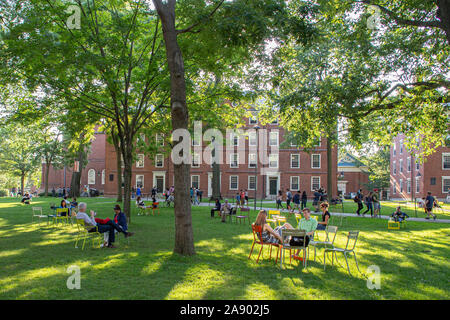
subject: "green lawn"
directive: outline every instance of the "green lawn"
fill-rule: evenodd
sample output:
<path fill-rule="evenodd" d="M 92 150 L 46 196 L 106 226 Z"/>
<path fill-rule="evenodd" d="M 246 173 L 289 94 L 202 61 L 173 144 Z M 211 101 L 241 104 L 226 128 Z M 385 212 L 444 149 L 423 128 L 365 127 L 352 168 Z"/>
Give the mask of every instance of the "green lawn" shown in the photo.
<path fill-rule="evenodd" d="M 450 298 L 449 247 L 450 224 L 409 222 L 406 229 L 388 232 L 385 220 L 349 218 L 347 224 L 338 231 L 337 245 L 344 245 L 346 231 L 351 230 L 361 230 L 356 251 L 361 270 L 365 273 L 369 265 L 378 265 L 381 270 L 381 290 L 371 290 L 367 288 L 366 279 L 357 272 L 354 262 L 350 264 L 354 276 L 349 276 L 345 268 L 328 264 L 325 272 L 321 262 L 310 261 L 307 270 L 297 269 L 297 264 L 282 269 L 272 261 L 268 261 L 268 252 L 259 264 L 255 264 L 256 254 L 248 261 L 252 237 L 248 224 L 221 223 L 219 219 L 211 219 L 208 207 L 194 207 L 192 211 L 196 256 L 184 257 L 172 253 L 174 241 L 174 217 L 172 208 L 162 208 L 160 216 L 138 216 L 133 212 L 130 230 L 136 232 L 128 245 L 121 239 L 117 249 L 94 249 L 90 247 L 84 250 L 74 248 L 75 228 L 41 228 L 36 224 L 31 224 L 31 208 L 17 203 L 16 199 L 1 198 L 0 204 L 0 299 L 349 299 L 446 299 Z M 88 208 L 98 211 L 100 217 L 113 216 L 114 199 L 78 199 L 88 203 Z M 72 265 L 81 267 L 81 290 L 69 290 L 66 285 L 68 277 L 67 268 Z M 36 198 L 31 206 L 41 206 L 49 213 L 50 198 Z M 345 265 L 345 260 L 339 256 L 339 262 Z M 295 226 L 295 218 L 288 221 Z"/>

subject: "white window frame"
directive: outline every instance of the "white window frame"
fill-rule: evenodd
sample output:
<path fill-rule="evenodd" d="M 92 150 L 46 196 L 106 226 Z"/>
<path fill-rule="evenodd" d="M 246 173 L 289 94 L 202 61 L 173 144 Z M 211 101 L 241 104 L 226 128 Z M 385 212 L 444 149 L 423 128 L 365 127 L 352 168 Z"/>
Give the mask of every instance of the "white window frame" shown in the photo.
<path fill-rule="evenodd" d="M 396 143 L 394 143 L 393 146 L 393 156 L 396 156 Z"/>
<path fill-rule="evenodd" d="M 321 154 L 312 154 L 311 157 L 311 168 L 314 169 L 321 169 Z M 319 156 L 319 167 L 314 167 L 314 156 Z"/>
<path fill-rule="evenodd" d="M 239 166 L 239 154 L 237 153 L 231 153 L 230 156 L 230 168 L 238 168 Z M 236 163 L 235 165 L 233 164 Z"/>
<path fill-rule="evenodd" d="M 396 181 L 394 181 L 393 186 L 393 194 L 397 194 Z"/>
<path fill-rule="evenodd" d="M 402 155 L 403 153 L 403 140 L 401 140 L 400 143 L 400 153 L 398 154 Z"/>
<path fill-rule="evenodd" d="M 442 186 L 441 190 L 442 188 L 442 193 L 446 194 L 448 193 L 448 189 L 447 191 L 444 191 L 444 180 L 450 180 L 450 176 L 442 176 Z"/>
<path fill-rule="evenodd" d="M 239 190 L 239 176 L 237 175 L 230 175 L 229 180 L 229 190 Z M 236 177 L 236 188 L 232 188 L 232 178 L 235 177 Z"/>
<path fill-rule="evenodd" d="M 278 146 L 279 144 L 279 132 L 274 131 L 270 131 L 272 132 L 269 132 L 269 146 Z M 276 135 L 276 143 L 274 144 L 272 144 L 272 140 L 271 136 L 274 135 Z"/>
<path fill-rule="evenodd" d="M 321 184 L 321 177 L 319 176 L 311 176 L 311 191 L 314 191 L 315 189 L 319 189 Z M 317 188 L 314 188 L 314 184 L 313 182 L 314 178 L 318 178 L 319 181 L 317 185 Z"/>
<path fill-rule="evenodd" d="M 279 154 L 270 154 L 269 157 L 269 168 L 278 168 L 279 166 Z M 273 166 L 272 163 L 273 162 L 275 161 L 271 159 L 275 158 L 273 157 L 276 157 L 276 166 Z"/>
<path fill-rule="evenodd" d="M 256 131 L 250 131 L 248 134 L 248 142 L 249 146 L 257 146 L 257 136 Z M 252 139 L 251 140 L 251 136 L 254 136 L 254 144 L 251 143 Z"/>
<path fill-rule="evenodd" d="M 256 111 L 251 111 L 252 116 L 250 117 L 249 118 L 249 125 L 254 125 L 258 124 L 258 112 Z M 256 117 L 256 121 L 255 119 Z"/>
<path fill-rule="evenodd" d="M 290 176 L 290 190 L 293 191 L 299 191 L 300 189 L 300 176 Z M 294 188 L 293 185 L 293 178 L 297 178 L 297 188 Z"/>
<path fill-rule="evenodd" d="M 400 159 L 399 162 L 399 172 L 402 173 L 403 173 L 403 159 Z"/>
<path fill-rule="evenodd" d="M 409 177 L 407 180 L 406 193 L 409 194 L 410 194 L 412 190 L 411 191 L 412 183 L 411 185 L 411 180 Z"/>
<path fill-rule="evenodd" d="M 403 179 L 399 179 L 400 193 L 403 193 Z"/>
<path fill-rule="evenodd" d="M 104 185 L 106 181 L 106 171 L 107 170 L 103 169 L 101 175 L 101 184 Z"/>
<path fill-rule="evenodd" d="M 96 174 L 95 169 L 89 169 L 88 172 L 88 185 L 95 185 L 96 181 Z M 92 181 L 93 178 L 93 183 Z M 92 173 L 93 171 L 93 175 Z"/>
<path fill-rule="evenodd" d="M 411 172 L 412 168 L 411 157 L 408 157 L 407 160 L 407 172 Z"/>
<path fill-rule="evenodd" d="M 415 179 L 415 183 L 416 193 L 419 193 L 420 191 L 420 177 L 416 177 Z"/>
<path fill-rule="evenodd" d="M 397 173 L 396 161 L 393 161 L 393 175 L 396 175 Z"/>
<path fill-rule="evenodd" d="M 295 169 L 301 168 L 300 167 L 300 154 L 291 154 L 290 157 L 290 168 Z M 298 156 L 298 165 L 299 166 L 295 167 L 292 165 L 293 161 L 291 160 L 293 160 L 293 156 Z"/>
<path fill-rule="evenodd" d="M 442 153 L 442 170 L 450 170 L 450 165 L 448 168 L 444 168 L 445 160 L 444 162 L 445 158 L 446 157 L 450 157 L 450 153 Z"/>
<path fill-rule="evenodd" d="M 249 153 L 248 156 L 248 168 L 256 168 L 257 166 L 257 154 L 255 153 Z M 252 161 L 250 156 L 253 155 L 255 157 L 254 166 L 252 166 Z"/>
<path fill-rule="evenodd" d="M 155 157 L 155 167 L 159 168 L 163 168 L 164 166 L 164 155 L 162 154 L 156 154 Z M 161 156 L 162 157 L 161 166 L 158 165 L 158 156 Z"/>
<path fill-rule="evenodd" d="M 138 154 L 137 157 L 136 164 L 136 168 L 144 168 L 145 162 L 145 155 L 143 154 Z M 140 163 L 142 160 L 142 165 L 140 165 Z"/>
<path fill-rule="evenodd" d="M 247 190 L 252 190 L 254 191 L 256 187 L 257 190 L 257 176 L 251 175 L 249 175 L 248 178 L 248 186 Z M 255 179 L 255 188 L 251 188 L 251 186 L 250 179 L 253 178 Z"/>
<path fill-rule="evenodd" d="M 194 179 L 192 178 L 197 177 L 198 181 L 197 182 L 197 189 L 200 189 L 200 175 L 191 175 L 191 187 L 194 188 L 193 181 Z"/>
<path fill-rule="evenodd" d="M 162 134 L 158 133 L 156 133 L 156 145 L 159 146 L 164 146 L 164 138 Z"/>
<path fill-rule="evenodd" d="M 138 184 L 138 177 L 142 177 L 142 184 L 141 189 L 145 188 L 144 187 L 145 180 L 145 176 L 142 174 L 138 174 L 140 175 L 136 175 L 135 186 L 137 190 Z"/>
<path fill-rule="evenodd" d="M 230 145 L 234 147 L 239 147 L 239 135 L 237 133 L 233 132 L 231 132 L 230 135 Z M 236 140 L 236 145 L 235 143 Z"/>

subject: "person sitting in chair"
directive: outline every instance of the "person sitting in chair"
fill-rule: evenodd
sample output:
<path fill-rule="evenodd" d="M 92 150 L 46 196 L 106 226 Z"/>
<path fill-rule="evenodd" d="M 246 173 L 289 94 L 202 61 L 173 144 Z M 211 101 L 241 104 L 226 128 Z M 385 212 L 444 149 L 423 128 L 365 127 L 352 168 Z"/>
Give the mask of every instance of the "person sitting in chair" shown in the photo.
<path fill-rule="evenodd" d="M 25 204 L 30 204 L 31 199 L 27 191 L 22 198 L 21 202 Z"/>
<path fill-rule="evenodd" d="M 108 232 L 109 235 L 108 238 L 107 248 L 116 248 L 113 244 L 115 240 L 115 231 L 124 233 L 126 237 L 132 236 L 134 233 L 129 232 L 122 229 L 123 228 L 108 218 L 106 219 L 99 219 L 95 220 L 96 213 L 91 210 L 90 212 L 90 216 L 86 213 L 87 207 L 87 203 L 81 202 L 78 206 L 78 212 L 76 218 L 79 219 L 84 220 L 86 226 L 98 227 L 96 228 L 92 228 L 87 231 L 90 232 L 94 232 L 98 230 L 99 233 L 103 233 Z"/>
<path fill-rule="evenodd" d="M 395 220 L 393 221 L 397 221 L 401 222 L 405 220 L 410 217 L 405 213 L 401 211 L 401 207 L 399 205 L 396 209 L 396 211 L 390 216 Z"/>
<path fill-rule="evenodd" d="M 290 241 L 290 245 L 293 246 L 303 246 L 303 242 L 305 241 L 305 247 L 307 247 L 309 243 L 311 237 L 313 236 L 318 224 L 317 220 L 311 218 L 311 212 L 309 208 L 304 208 L 302 212 L 303 212 L 303 218 L 301 218 L 298 225 L 298 229 L 306 232 L 306 235 L 304 239 L 300 237 L 292 237 Z M 298 256 L 299 251 L 297 251 L 296 256 Z"/>
<path fill-rule="evenodd" d="M 232 209 L 232 207 L 230 203 L 229 203 L 227 199 L 225 199 L 225 202 L 221 207 L 220 213 L 222 218 L 221 222 L 225 222 L 226 216 L 230 214 Z"/>
<path fill-rule="evenodd" d="M 218 198 L 217 197 L 215 201 L 215 205 L 211 210 L 211 218 L 214 218 L 214 215 L 215 211 L 219 211 L 219 215 L 220 214 L 221 206 L 221 204 Z"/>
<path fill-rule="evenodd" d="M 318 230 L 325 230 L 328 223 L 329 218 L 331 217 L 329 211 L 328 213 L 328 208 L 329 206 L 327 202 L 323 202 L 320 206 L 320 208 L 322 212 L 322 221 L 318 222 L 317 229 Z"/>
<path fill-rule="evenodd" d="M 258 215 L 254 224 L 256 226 L 262 226 L 261 232 L 261 236 L 260 240 L 265 243 L 274 243 L 279 244 L 283 243 L 281 236 L 282 230 L 287 229 L 295 229 L 288 223 L 286 223 L 281 226 L 277 226 L 274 230 L 267 222 L 267 210 L 261 210 Z M 257 237 L 260 237 L 259 232 Z"/>

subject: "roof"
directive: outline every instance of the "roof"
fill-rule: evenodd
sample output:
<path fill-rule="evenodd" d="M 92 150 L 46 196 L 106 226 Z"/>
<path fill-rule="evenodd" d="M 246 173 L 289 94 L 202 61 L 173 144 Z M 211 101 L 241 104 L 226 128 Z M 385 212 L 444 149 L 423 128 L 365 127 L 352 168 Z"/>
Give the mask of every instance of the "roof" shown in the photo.
<path fill-rule="evenodd" d="M 338 165 L 338 172 L 340 168 L 359 168 L 364 171 L 367 171 L 367 166 L 366 166 L 359 160 L 355 157 L 347 153 L 339 160 Z"/>

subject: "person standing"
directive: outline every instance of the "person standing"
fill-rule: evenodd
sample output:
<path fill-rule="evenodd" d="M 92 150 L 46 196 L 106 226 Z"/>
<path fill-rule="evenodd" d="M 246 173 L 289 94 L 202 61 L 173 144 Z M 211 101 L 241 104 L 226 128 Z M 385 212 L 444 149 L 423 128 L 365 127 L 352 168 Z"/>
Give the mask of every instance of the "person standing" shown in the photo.
<path fill-rule="evenodd" d="M 290 204 L 292 199 L 292 194 L 289 188 L 287 188 L 286 191 L 286 202 L 287 208 L 289 212 L 292 212 L 292 209 Z"/>
<path fill-rule="evenodd" d="M 244 207 L 245 201 L 245 194 L 244 190 L 241 189 L 240 191 L 240 195 L 241 207 Z"/>
<path fill-rule="evenodd" d="M 190 195 L 191 205 L 193 203 L 193 199 L 194 193 L 192 186 L 190 189 Z"/>
<path fill-rule="evenodd" d="M 297 191 L 297 192 L 293 197 L 294 208 L 293 211 L 296 209 L 298 209 L 300 214 L 300 191 Z"/>
<path fill-rule="evenodd" d="M 303 191 L 301 198 L 301 209 L 303 212 L 304 207 L 305 209 L 307 205 L 307 196 L 306 191 Z"/>
<path fill-rule="evenodd" d="M 248 195 L 248 191 L 246 188 L 244 192 L 245 202 L 248 208 L 248 202 L 249 198 Z"/>
<path fill-rule="evenodd" d="M 319 210 L 319 201 L 321 197 L 321 195 L 322 195 L 320 191 L 316 189 L 315 191 L 314 189 L 314 194 L 313 205 L 315 208 L 315 212 L 318 212 Z"/>
<path fill-rule="evenodd" d="M 434 220 L 436 220 L 436 215 L 432 213 L 433 208 L 435 203 L 435 199 L 432 195 L 431 192 L 427 192 L 427 196 L 425 199 L 426 211 L 427 217 L 424 219 L 430 219 L 430 215 L 432 215 Z"/>
<path fill-rule="evenodd" d="M 375 189 L 373 193 L 372 198 L 374 213 L 374 217 L 378 217 L 376 216 L 380 215 L 381 208 L 379 198 L 378 200 L 377 191 L 379 190 Z"/>
<path fill-rule="evenodd" d="M 281 206 L 281 209 L 285 209 L 284 208 L 282 205 L 282 201 L 283 195 L 282 197 L 282 192 L 283 191 L 279 190 L 278 195 L 276 201 L 277 208 L 278 210 Z"/>

